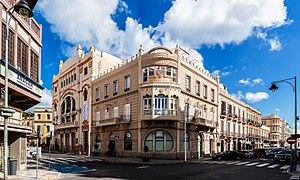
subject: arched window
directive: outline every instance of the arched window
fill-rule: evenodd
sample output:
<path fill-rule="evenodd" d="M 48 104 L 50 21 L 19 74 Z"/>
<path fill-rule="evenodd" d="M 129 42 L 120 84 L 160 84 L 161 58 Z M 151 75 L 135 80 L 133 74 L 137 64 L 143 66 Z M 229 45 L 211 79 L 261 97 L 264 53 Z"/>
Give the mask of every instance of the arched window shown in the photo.
<path fill-rule="evenodd" d="M 130 150 L 131 152 L 132 148 L 132 134 L 130 132 L 126 132 L 124 138 L 124 150 Z"/>
<path fill-rule="evenodd" d="M 84 90 L 83 97 L 84 95 L 83 99 L 84 97 L 84 101 L 87 101 L 87 93 L 88 95 L 87 90 Z"/>
<path fill-rule="evenodd" d="M 169 132 L 167 131 L 161 130 L 157 130 L 155 131 L 151 131 L 147 136 L 144 143 L 144 146 L 148 146 L 148 150 L 151 151 L 158 151 L 156 152 L 163 151 L 170 151 L 172 150 L 174 146 L 174 142 L 173 138 Z"/>

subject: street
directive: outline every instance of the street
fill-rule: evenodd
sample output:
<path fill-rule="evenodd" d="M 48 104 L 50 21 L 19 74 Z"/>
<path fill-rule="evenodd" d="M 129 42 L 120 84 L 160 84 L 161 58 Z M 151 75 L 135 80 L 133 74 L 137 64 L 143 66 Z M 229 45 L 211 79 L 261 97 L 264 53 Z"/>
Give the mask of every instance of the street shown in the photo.
<path fill-rule="evenodd" d="M 40 159 L 40 163 L 39 168 L 48 169 L 50 161 L 51 170 L 55 170 L 64 174 L 61 179 L 101 179 L 105 178 L 126 179 L 171 179 L 226 179 L 230 180 L 235 179 L 243 179 L 267 180 L 265 179 L 274 180 L 287 180 L 292 176 L 285 171 L 289 168 L 289 165 L 277 164 L 273 164 L 272 160 L 264 159 L 248 159 L 237 161 L 194 161 L 186 163 L 175 161 L 178 163 L 172 163 L 172 161 L 165 161 L 168 163 L 162 164 L 155 164 L 155 160 L 148 164 L 143 162 L 139 163 L 122 161 L 122 158 L 117 159 L 113 162 L 108 162 L 107 159 L 101 159 L 101 157 L 89 157 L 54 154 L 51 158 L 44 156 Z M 29 159 L 28 168 L 35 168 L 35 163 Z"/>

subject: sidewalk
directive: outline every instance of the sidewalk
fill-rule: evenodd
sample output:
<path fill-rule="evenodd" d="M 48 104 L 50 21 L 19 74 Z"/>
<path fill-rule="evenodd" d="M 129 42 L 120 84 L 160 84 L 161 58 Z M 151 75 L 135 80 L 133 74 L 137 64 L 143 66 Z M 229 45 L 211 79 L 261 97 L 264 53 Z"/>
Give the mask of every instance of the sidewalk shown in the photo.
<path fill-rule="evenodd" d="M 15 180 L 29 180 L 36 179 L 36 169 L 26 169 L 28 170 L 17 171 L 17 175 L 8 175 L 8 179 Z M 39 169 L 38 172 L 38 179 L 41 180 L 56 180 L 63 176 L 63 174 L 58 172 L 41 169 Z M 3 175 L 4 175 L 1 171 L 0 173 L 0 179 L 4 179 Z"/>

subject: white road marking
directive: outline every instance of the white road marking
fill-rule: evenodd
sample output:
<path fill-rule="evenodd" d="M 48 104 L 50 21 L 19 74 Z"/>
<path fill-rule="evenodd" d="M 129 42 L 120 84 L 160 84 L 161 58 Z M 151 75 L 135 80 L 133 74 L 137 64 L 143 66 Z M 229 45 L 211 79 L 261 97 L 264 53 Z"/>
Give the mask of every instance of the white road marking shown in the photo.
<path fill-rule="evenodd" d="M 256 167 L 263 167 L 269 165 L 271 163 L 263 163 L 265 164 L 256 165 Z"/>
<path fill-rule="evenodd" d="M 143 169 L 151 167 L 149 166 L 142 166 L 140 167 L 136 167 L 139 169 Z"/>
<path fill-rule="evenodd" d="M 270 168 L 274 168 L 278 166 L 279 166 L 279 164 L 275 164 L 267 167 Z"/>
<path fill-rule="evenodd" d="M 239 163 L 239 161 L 234 161 L 230 162 L 225 163 L 227 164 L 232 164 Z"/>
<path fill-rule="evenodd" d="M 244 166 L 252 166 L 260 163 L 258 162 L 253 162 L 255 163 L 251 163 Z"/>
<path fill-rule="evenodd" d="M 243 165 L 249 163 L 249 161 L 245 162 L 244 162 L 236 164 L 234 164 L 238 166 Z"/>
<path fill-rule="evenodd" d="M 289 168 L 290 166 L 291 165 L 287 165 L 283 166 L 279 169 L 284 170 L 285 170 Z"/>

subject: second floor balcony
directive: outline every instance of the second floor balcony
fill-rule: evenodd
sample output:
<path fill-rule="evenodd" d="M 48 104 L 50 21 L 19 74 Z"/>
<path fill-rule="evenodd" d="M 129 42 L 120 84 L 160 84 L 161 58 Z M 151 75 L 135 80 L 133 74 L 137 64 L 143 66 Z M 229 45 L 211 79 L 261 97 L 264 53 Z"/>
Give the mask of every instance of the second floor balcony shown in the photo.
<path fill-rule="evenodd" d="M 57 129 L 61 129 L 70 128 L 79 127 L 79 122 L 77 121 L 69 121 L 71 122 L 66 122 L 59 124 L 58 124 L 54 127 Z"/>
<path fill-rule="evenodd" d="M 131 122 L 131 115 L 121 115 L 120 117 L 116 117 L 108 118 L 100 120 L 92 121 L 92 126 L 95 127 L 106 126 L 115 125 L 126 124 L 130 124 Z"/>
<path fill-rule="evenodd" d="M 195 120 L 195 125 L 203 126 L 211 128 L 215 128 L 215 122 L 212 120 L 205 119 L 201 117 L 196 117 Z"/>

